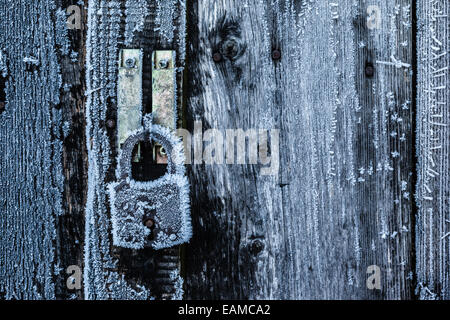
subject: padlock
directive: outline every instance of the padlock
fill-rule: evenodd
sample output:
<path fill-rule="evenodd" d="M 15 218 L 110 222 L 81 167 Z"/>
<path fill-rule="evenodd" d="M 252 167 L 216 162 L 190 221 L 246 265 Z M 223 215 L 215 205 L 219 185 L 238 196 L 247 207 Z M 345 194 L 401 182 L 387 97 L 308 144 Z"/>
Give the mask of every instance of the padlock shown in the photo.
<path fill-rule="evenodd" d="M 117 181 L 108 185 L 110 198 L 112 221 L 113 244 L 124 248 L 139 249 L 146 247 L 152 247 L 156 249 L 162 249 L 188 242 L 192 235 L 190 215 L 189 186 L 184 167 L 185 160 L 182 142 L 169 129 L 151 123 L 151 117 L 146 117 L 143 129 L 132 133 L 125 141 L 120 152 L 118 162 L 118 168 L 116 172 Z M 154 181 L 136 181 L 132 178 L 131 171 L 132 152 L 136 144 L 146 140 L 155 141 L 163 147 L 167 155 L 167 171 L 165 175 Z"/>

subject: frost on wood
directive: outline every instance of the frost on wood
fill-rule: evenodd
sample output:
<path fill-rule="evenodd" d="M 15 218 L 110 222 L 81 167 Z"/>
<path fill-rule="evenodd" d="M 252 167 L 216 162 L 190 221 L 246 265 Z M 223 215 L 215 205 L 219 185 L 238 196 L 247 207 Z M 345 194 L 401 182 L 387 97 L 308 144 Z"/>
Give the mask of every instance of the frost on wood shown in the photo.
<path fill-rule="evenodd" d="M 0 50 L 0 72 L 3 78 L 7 77 L 8 73 L 8 71 L 6 63 L 6 58 L 2 50 Z"/>
<path fill-rule="evenodd" d="M 174 285 L 175 292 L 173 296 L 172 295 L 172 300 L 181 300 L 183 299 L 184 291 L 183 286 L 184 282 L 183 279 L 180 275 L 178 269 L 176 269 L 172 271 L 170 275 L 170 280 L 173 281 Z"/>
<path fill-rule="evenodd" d="M 156 0 L 157 4 L 156 20 L 157 26 L 158 24 L 157 30 L 167 41 L 171 42 L 174 37 L 174 31 L 175 27 L 173 22 L 176 5 L 179 1 L 177 0 Z"/>
<path fill-rule="evenodd" d="M 418 64 L 417 113 L 417 134 L 418 178 L 416 196 L 419 209 L 417 217 L 416 238 L 416 245 L 418 290 L 422 299 L 450 299 L 450 187 L 450 113 L 449 74 L 450 60 L 449 56 L 450 30 L 449 16 L 450 12 L 450 3 L 446 0 L 435 0 L 429 1 L 421 0 L 417 2 L 418 24 L 417 48 Z"/>
<path fill-rule="evenodd" d="M 68 55 L 70 46 L 68 35 L 67 20 L 67 15 L 65 10 L 60 8 L 56 10 L 56 28 L 57 32 L 56 37 L 56 42 L 60 49 L 61 54 L 64 55 Z"/>
<path fill-rule="evenodd" d="M 191 267 L 192 276 L 187 278 L 190 298 L 203 298 L 220 289 L 222 298 L 279 299 L 374 298 L 375 294 L 366 288 L 366 270 L 369 265 L 376 264 L 383 270 L 394 270 L 395 276 L 382 278 L 382 297 L 396 299 L 409 296 L 411 283 L 407 278 L 413 266 L 411 259 L 411 234 L 403 230 L 411 230 L 411 203 L 404 194 L 411 191 L 412 144 L 404 141 L 411 138 L 411 114 L 407 101 L 411 101 L 411 75 L 407 67 L 413 64 L 410 48 L 396 46 L 412 37 L 408 12 L 409 1 L 398 1 L 399 7 L 389 1 L 374 1 L 380 8 L 383 18 L 379 29 L 369 32 L 365 26 L 367 7 L 362 1 L 282 1 L 246 0 L 237 2 L 228 0 L 218 2 L 210 0 L 194 6 L 198 32 L 198 44 L 193 42 L 189 59 L 190 85 L 195 88 L 187 103 L 188 113 L 193 119 L 198 118 L 212 127 L 280 129 L 280 173 L 278 177 L 263 177 L 256 175 L 254 166 L 193 166 L 191 177 L 192 204 L 195 235 L 192 241 L 192 255 L 187 255 L 189 265 L 202 265 L 197 268 Z M 246 272 L 241 273 L 239 291 L 233 288 L 230 281 L 224 284 L 213 279 L 206 286 L 196 279 L 205 279 L 214 271 L 220 279 L 230 278 L 242 269 L 242 264 L 246 264 Z M 214 51 L 223 50 L 226 42 L 232 47 L 219 66 L 210 61 Z M 368 80 L 364 73 L 364 66 L 369 56 L 376 67 L 376 76 Z M 260 240 L 264 248 L 260 253 L 236 256 L 232 252 L 252 251 L 256 239 Z M 280 50 L 282 58 L 274 62 L 270 56 L 274 47 Z M 203 242 L 213 237 L 220 242 L 204 250 Z M 405 190 L 401 190 L 401 180 L 407 183 Z M 214 261 L 207 259 L 211 254 L 218 258 Z M 232 57 L 233 51 L 244 54 Z M 390 64 L 376 64 L 378 60 Z"/>
<path fill-rule="evenodd" d="M 128 43 L 143 40 L 135 38 L 140 30 L 151 35 L 149 39 L 156 37 L 159 41 L 162 35 L 157 31 L 148 28 L 153 24 L 150 20 L 142 24 L 148 11 L 155 10 L 153 4 L 142 1 L 127 1 L 123 7 L 123 1 L 98 1 L 90 0 L 88 11 L 87 60 L 87 72 L 86 76 L 87 90 L 87 103 L 86 107 L 88 160 L 89 164 L 88 181 L 88 196 L 86 208 L 85 259 L 84 273 L 85 299 L 133 299 L 138 298 L 147 299 L 151 298 L 148 288 L 127 281 L 120 272 L 117 252 L 118 248 L 114 246 L 111 240 L 113 236 L 112 228 L 114 221 L 109 203 L 111 199 L 108 190 L 108 184 L 114 181 L 110 174 L 117 165 L 113 159 L 113 155 L 118 151 L 115 145 L 110 145 L 111 136 L 103 124 L 107 119 L 107 114 L 117 106 L 118 52 L 119 41 L 125 36 Z M 121 34 L 121 19 L 125 16 L 125 34 Z M 179 20 L 185 21 L 184 14 Z M 161 8 L 167 4 L 161 4 Z M 180 1 L 177 6 L 184 2 Z"/>
<path fill-rule="evenodd" d="M 20 1 L 3 2 L 0 6 L 0 69 L 3 76 L 8 76 L 5 89 L 7 108 L 0 116 L 0 226 L 1 230 L 0 247 L 0 297 L 8 299 L 55 299 L 55 275 L 60 275 L 59 260 L 55 251 L 60 241 L 56 228 L 56 217 L 62 214 L 62 195 L 63 185 L 61 129 L 62 124 L 61 112 L 55 108 L 59 101 L 61 79 L 57 53 L 59 44 L 62 40 L 60 30 L 54 25 L 55 0 Z"/>
<path fill-rule="evenodd" d="M 88 4 L 88 31 L 86 48 L 87 52 L 87 67 L 86 80 L 87 86 L 86 119 L 87 125 L 86 130 L 89 168 L 88 175 L 88 197 L 86 207 L 86 222 L 84 258 L 84 282 L 85 299 L 147 299 L 151 297 L 148 289 L 142 286 L 132 286 L 116 271 L 118 262 L 113 255 L 110 239 L 111 231 L 111 223 L 108 212 L 107 203 L 107 196 L 106 175 L 110 165 L 110 145 L 106 130 L 106 128 L 100 124 L 106 122 L 106 113 L 109 100 L 112 105 L 117 105 L 117 76 L 118 40 L 120 36 L 121 2 L 116 0 L 109 1 L 95 0 L 90 0 Z"/>
<path fill-rule="evenodd" d="M 129 46 L 133 41 L 136 32 L 140 32 L 143 31 L 144 27 L 145 18 L 149 15 L 148 0 L 127 0 L 125 6 L 126 23 L 125 28 L 125 45 Z"/>

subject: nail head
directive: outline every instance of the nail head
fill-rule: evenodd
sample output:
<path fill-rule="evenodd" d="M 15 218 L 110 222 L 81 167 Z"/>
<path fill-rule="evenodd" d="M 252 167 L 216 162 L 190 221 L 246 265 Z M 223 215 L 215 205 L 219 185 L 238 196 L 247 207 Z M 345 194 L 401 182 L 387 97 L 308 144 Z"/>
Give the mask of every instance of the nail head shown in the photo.
<path fill-rule="evenodd" d="M 222 60 L 222 56 L 221 53 L 217 52 L 213 54 L 213 60 L 216 62 L 220 62 Z"/>
<path fill-rule="evenodd" d="M 153 219 L 147 219 L 144 223 L 144 224 L 147 228 L 152 229 L 155 225 L 155 223 Z"/>
<path fill-rule="evenodd" d="M 280 50 L 276 49 L 272 51 L 272 59 L 275 60 L 279 60 L 281 58 L 281 54 Z"/>
<path fill-rule="evenodd" d="M 108 119 L 106 125 L 107 123 L 107 127 L 111 129 L 115 127 L 115 121 L 111 119 Z"/>
<path fill-rule="evenodd" d="M 365 69 L 365 75 L 370 78 L 373 77 L 375 72 L 374 67 L 371 63 L 367 63 L 369 64 L 366 64 Z"/>

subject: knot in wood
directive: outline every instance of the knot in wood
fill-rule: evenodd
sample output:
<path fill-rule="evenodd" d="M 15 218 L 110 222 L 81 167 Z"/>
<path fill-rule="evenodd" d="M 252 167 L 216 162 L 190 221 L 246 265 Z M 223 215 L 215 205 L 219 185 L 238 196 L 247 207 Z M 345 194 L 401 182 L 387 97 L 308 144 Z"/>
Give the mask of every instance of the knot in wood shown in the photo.
<path fill-rule="evenodd" d="M 234 60 L 238 58 L 241 54 L 241 46 L 238 39 L 233 37 L 233 38 L 226 39 L 223 43 L 221 49 L 221 54 L 231 60 Z"/>
<path fill-rule="evenodd" d="M 265 247 L 263 242 L 261 240 L 257 239 L 253 241 L 250 246 L 250 252 L 255 256 L 259 254 L 264 248 Z"/>

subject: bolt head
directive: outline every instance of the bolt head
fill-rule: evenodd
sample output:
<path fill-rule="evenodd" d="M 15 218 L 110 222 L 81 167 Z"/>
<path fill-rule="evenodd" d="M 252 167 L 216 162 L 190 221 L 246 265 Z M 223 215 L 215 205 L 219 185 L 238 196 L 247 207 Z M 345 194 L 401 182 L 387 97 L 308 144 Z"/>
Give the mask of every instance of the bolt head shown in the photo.
<path fill-rule="evenodd" d="M 221 53 L 217 52 L 216 51 L 213 55 L 213 57 L 212 57 L 214 62 L 216 62 L 216 63 L 221 61 L 222 60 L 222 56 Z"/>
<path fill-rule="evenodd" d="M 279 60 L 281 58 L 281 54 L 280 50 L 276 49 L 272 51 L 272 59 L 275 60 Z"/>

